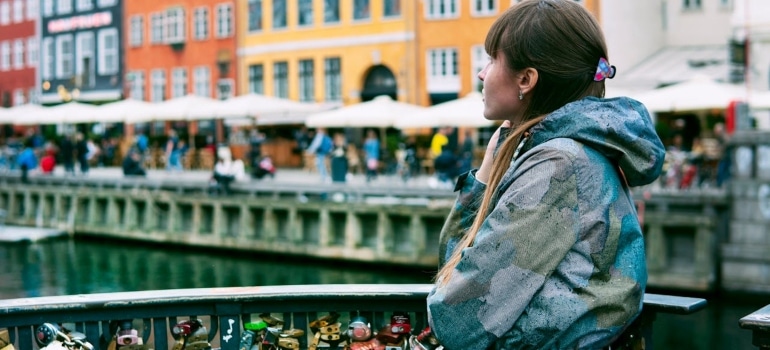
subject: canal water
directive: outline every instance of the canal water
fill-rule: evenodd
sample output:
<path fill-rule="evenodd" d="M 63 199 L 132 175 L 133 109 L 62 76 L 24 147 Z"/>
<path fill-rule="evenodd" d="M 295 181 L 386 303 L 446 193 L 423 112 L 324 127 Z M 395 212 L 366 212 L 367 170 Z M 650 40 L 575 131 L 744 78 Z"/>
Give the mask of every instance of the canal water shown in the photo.
<path fill-rule="evenodd" d="M 344 262 L 331 263 L 262 254 L 183 249 L 175 247 L 142 245 L 130 242 L 102 241 L 64 238 L 35 243 L 3 243 L 0 247 L 0 299 L 128 291 L 188 288 L 228 287 L 267 285 L 383 283 L 430 283 L 433 271 L 397 268 L 393 269 L 375 266 Z M 656 349 L 757 349 L 751 346 L 751 332 L 742 329 L 737 325 L 740 318 L 770 303 L 770 297 L 709 295 L 698 295 L 708 299 L 710 306 L 697 314 L 686 316 L 659 315 L 655 323 L 654 344 Z"/>

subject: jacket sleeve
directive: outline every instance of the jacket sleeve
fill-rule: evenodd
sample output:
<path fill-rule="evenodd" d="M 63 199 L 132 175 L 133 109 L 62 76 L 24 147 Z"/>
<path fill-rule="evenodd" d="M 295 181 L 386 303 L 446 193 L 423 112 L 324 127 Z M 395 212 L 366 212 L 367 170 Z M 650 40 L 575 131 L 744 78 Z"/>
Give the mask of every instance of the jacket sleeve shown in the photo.
<path fill-rule="evenodd" d="M 486 185 L 476 179 L 475 175 L 476 169 L 460 175 L 455 190 L 460 192 L 446 220 L 441 232 L 439 250 L 439 268 L 443 265 L 452 253 L 457 243 L 465 234 L 472 224 L 478 210 Z"/>
<path fill-rule="evenodd" d="M 463 248 L 463 256 L 450 279 L 444 284 L 438 283 L 427 297 L 429 321 L 434 333 L 447 350 L 461 350 L 486 349 L 503 335 L 509 331 L 549 276 L 556 268 L 577 240 L 579 228 L 575 167 L 569 153 L 550 148 L 543 148 L 529 153 L 514 170 L 509 169 L 498 189 L 499 198 L 477 234 L 472 247 Z"/>

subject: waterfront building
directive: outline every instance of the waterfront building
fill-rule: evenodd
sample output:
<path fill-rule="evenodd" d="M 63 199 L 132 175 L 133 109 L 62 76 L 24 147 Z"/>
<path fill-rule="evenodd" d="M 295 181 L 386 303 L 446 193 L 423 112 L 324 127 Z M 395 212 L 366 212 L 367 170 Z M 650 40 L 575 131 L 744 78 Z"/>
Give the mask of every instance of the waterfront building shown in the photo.
<path fill-rule="evenodd" d="M 41 102 L 45 104 L 55 104 L 74 100 L 97 103 L 114 101 L 120 99 L 123 93 L 123 9 L 121 0 L 42 0 L 40 10 L 40 64 Z"/>
<path fill-rule="evenodd" d="M 235 0 L 185 0 L 173 2 L 146 0 L 132 0 L 125 3 L 125 16 L 127 32 L 126 53 L 126 68 L 129 85 L 128 97 L 144 101 L 159 102 L 192 94 L 209 98 L 224 99 L 234 96 L 237 90 L 235 84 L 237 69 L 233 61 L 235 56 Z M 207 135 L 221 140 L 223 136 L 222 124 L 209 119 L 188 125 L 182 122 L 175 123 L 157 122 L 147 132 L 151 135 L 162 136 L 172 126 L 184 136 L 188 133 L 202 136 L 195 146 L 200 146 Z M 127 133 L 134 133 L 130 126 Z"/>
<path fill-rule="evenodd" d="M 652 1 L 634 2 L 605 0 L 600 2 L 599 11 L 602 15 L 602 25 L 607 39 L 611 62 L 618 67 L 618 76 L 608 82 L 608 89 L 618 89 L 622 91 L 633 91 L 648 90 L 685 81 L 699 75 L 704 75 L 716 80 L 725 82 L 729 81 L 728 47 L 731 30 L 730 20 L 733 10 L 733 0 L 681 0 L 661 2 Z"/>
<path fill-rule="evenodd" d="M 39 99 L 36 76 L 39 56 L 39 46 L 37 32 L 37 26 L 39 17 L 38 6 L 39 0 L 0 0 L 0 107 L 9 107 L 31 102 L 37 103 Z"/>
<path fill-rule="evenodd" d="M 770 96 L 770 44 L 770 2 L 759 0 L 736 0 L 735 7 L 731 21 L 732 26 L 731 41 L 731 65 L 733 76 L 741 81 L 745 81 L 747 86 L 757 91 L 762 91 L 766 96 Z M 749 104 L 752 110 L 751 114 L 756 122 L 757 129 L 770 130 L 770 102 L 766 98 L 764 103 Z M 753 108 L 759 104 L 763 105 L 758 108 Z"/>
<path fill-rule="evenodd" d="M 504 10 L 521 0 L 478 1 L 474 0 L 432 0 L 414 2 L 416 17 L 416 44 L 418 53 L 414 63 L 418 68 L 416 73 L 419 83 L 410 98 L 417 104 L 427 106 L 456 99 L 474 91 L 481 91 L 482 83 L 478 78 L 478 74 L 488 62 L 488 56 L 484 48 L 484 41 L 489 28 Z M 582 0 L 577 1 L 599 17 L 599 0 Z"/>
<path fill-rule="evenodd" d="M 399 0 L 341 1 L 302 0 L 296 1 L 279 0 L 273 1 L 249 0 L 238 2 L 238 43 L 239 69 L 243 72 L 238 83 L 240 90 L 306 102 L 317 102 L 335 105 L 350 104 L 370 100 L 379 95 L 387 95 L 396 100 L 408 101 L 416 83 L 414 62 L 416 58 L 414 42 L 415 32 L 413 17 L 415 8 L 412 3 Z"/>

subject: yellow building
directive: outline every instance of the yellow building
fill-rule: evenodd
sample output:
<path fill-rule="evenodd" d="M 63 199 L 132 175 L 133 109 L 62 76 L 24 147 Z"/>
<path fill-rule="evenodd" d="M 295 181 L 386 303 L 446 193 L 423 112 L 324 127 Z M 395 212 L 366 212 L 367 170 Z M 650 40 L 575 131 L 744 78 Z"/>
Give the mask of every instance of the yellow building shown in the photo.
<path fill-rule="evenodd" d="M 460 97 L 481 87 L 476 75 L 488 60 L 482 45 L 488 28 L 501 12 L 518 1 L 514 0 L 244 0 L 237 2 L 237 33 L 239 64 L 238 91 L 251 92 L 303 101 L 343 105 L 369 100 L 378 95 L 385 94 L 401 101 L 427 106 Z M 597 14 L 599 0 L 580 0 L 588 9 Z"/>
<path fill-rule="evenodd" d="M 398 100 L 406 100 L 419 79 L 414 74 L 415 47 L 414 43 L 415 31 L 413 17 L 414 6 L 405 6 L 413 1 L 401 0 L 245 0 L 237 2 L 237 15 L 239 71 L 238 91 L 253 92 L 301 101 L 327 103 L 340 105 L 369 100 L 384 93 Z"/>
<path fill-rule="evenodd" d="M 484 41 L 489 28 L 497 17 L 507 8 L 519 2 L 519 0 L 424 0 L 414 2 L 419 5 L 416 28 L 419 58 L 416 63 L 419 67 L 417 74 L 420 80 L 413 98 L 420 105 L 431 105 L 461 97 L 472 91 L 480 91 L 482 85 L 477 76 L 489 59 L 484 49 Z M 598 17 L 598 0 L 583 0 L 579 1 Z"/>

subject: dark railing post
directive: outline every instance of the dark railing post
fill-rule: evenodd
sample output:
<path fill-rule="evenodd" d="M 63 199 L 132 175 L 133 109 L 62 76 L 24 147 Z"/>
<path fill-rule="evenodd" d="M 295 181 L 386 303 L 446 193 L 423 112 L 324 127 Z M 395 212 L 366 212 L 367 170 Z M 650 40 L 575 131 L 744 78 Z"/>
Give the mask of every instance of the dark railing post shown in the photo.
<path fill-rule="evenodd" d="M 760 349 L 770 349 L 770 304 L 740 319 L 739 322 L 740 327 L 752 331 L 752 344 L 756 346 Z"/>

